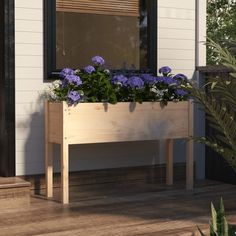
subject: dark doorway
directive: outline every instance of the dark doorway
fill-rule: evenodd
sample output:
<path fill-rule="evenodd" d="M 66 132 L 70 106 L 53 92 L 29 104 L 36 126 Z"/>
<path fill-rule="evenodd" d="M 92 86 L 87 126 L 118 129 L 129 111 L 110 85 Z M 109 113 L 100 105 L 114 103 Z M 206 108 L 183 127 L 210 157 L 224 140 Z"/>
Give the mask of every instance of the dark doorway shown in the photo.
<path fill-rule="evenodd" d="M 15 176 L 15 46 L 14 9 L 14 0 L 1 0 L 0 3 L 0 176 L 8 177 L 11 176 Z"/>

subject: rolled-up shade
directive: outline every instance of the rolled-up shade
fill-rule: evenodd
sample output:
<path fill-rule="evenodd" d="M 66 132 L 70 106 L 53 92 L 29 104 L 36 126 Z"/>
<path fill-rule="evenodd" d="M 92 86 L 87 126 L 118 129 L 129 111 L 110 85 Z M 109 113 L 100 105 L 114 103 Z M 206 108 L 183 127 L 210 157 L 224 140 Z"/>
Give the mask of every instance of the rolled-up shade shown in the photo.
<path fill-rule="evenodd" d="M 131 16 L 139 16 L 139 0 L 57 0 L 56 3 L 56 11 L 71 12 L 86 13 L 97 14 L 110 15 Z"/>

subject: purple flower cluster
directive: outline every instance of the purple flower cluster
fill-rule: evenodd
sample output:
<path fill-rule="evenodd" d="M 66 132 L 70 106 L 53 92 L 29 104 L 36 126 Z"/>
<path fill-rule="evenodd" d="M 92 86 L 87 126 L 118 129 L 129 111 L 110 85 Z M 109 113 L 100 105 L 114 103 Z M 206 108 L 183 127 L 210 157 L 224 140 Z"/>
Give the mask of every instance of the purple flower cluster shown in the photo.
<path fill-rule="evenodd" d="M 79 86 L 83 83 L 82 82 L 79 76 L 75 75 L 67 75 L 64 79 L 67 83 L 72 84 Z"/>
<path fill-rule="evenodd" d="M 79 101 L 81 98 L 80 94 L 76 91 L 71 91 L 67 94 L 69 95 L 67 96 L 69 100 L 71 103 L 75 103 Z"/>
<path fill-rule="evenodd" d="M 187 76 L 183 74 L 176 74 L 173 78 L 173 79 L 178 80 L 187 81 Z"/>
<path fill-rule="evenodd" d="M 164 75 L 165 76 L 169 74 L 170 72 L 171 74 L 171 70 L 172 71 L 170 67 L 166 66 L 163 66 L 165 67 L 161 67 L 159 70 L 159 73 Z"/>
<path fill-rule="evenodd" d="M 96 65 L 99 66 L 103 66 L 105 64 L 105 60 L 100 56 L 95 56 L 92 58 L 92 62 Z"/>
<path fill-rule="evenodd" d="M 176 95 L 180 96 L 184 96 L 188 94 L 187 92 L 182 89 L 176 89 L 175 91 Z"/>
<path fill-rule="evenodd" d="M 157 79 L 158 78 L 150 74 L 142 74 L 141 77 L 143 80 L 145 84 L 152 85 L 156 83 L 157 81 L 158 83 Z"/>
<path fill-rule="evenodd" d="M 144 86 L 144 82 L 140 77 L 136 76 L 132 76 L 128 79 L 127 84 L 127 85 L 131 87 L 131 88 L 142 89 Z"/>
<path fill-rule="evenodd" d="M 123 76 L 125 75 L 120 74 L 118 75 L 113 76 L 112 81 L 111 79 L 112 84 L 117 84 L 122 86 L 126 86 L 127 81 L 128 81 L 127 77 Z"/>
<path fill-rule="evenodd" d="M 59 75 L 60 77 L 64 79 L 66 76 L 71 75 L 75 75 L 75 71 L 73 69 L 69 68 L 65 68 L 63 69 L 62 69 Z"/>
<path fill-rule="evenodd" d="M 68 84 L 73 84 L 79 86 L 83 83 L 82 82 L 79 76 L 76 75 L 74 70 L 73 70 L 69 68 L 64 68 L 60 73 L 60 77 L 64 79 L 62 82 L 62 86 L 66 86 Z"/>
<path fill-rule="evenodd" d="M 95 71 L 95 68 L 93 66 L 89 65 L 85 67 L 84 70 L 86 73 L 90 74 Z"/>
<path fill-rule="evenodd" d="M 165 83 L 163 84 L 172 85 L 176 85 L 177 83 L 177 82 L 174 78 L 166 76 L 162 76 L 164 77 L 159 77 L 161 82 Z"/>
<path fill-rule="evenodd" d="M 187 77 L 183 74 L 176 74 L 175 76 L 171 74 L 171 68 L 167 66 L 162 67 L 159 69 L 160 77 L 149 73 L 128 75 L 118 74 L 112 75 L 112 72 L 103 67 L 105 60 L 100 56 L 94 56 L 92 59 L 92 64 L 85 67 L 81 70 L 76 71 L 69 68 L 65 68 L 60 72 L 60 76 L 62 79 L 57 88 L 54 89 L 55 93 L 60 100 L 68 101 L 71 105 L 83 101 L 90 101 L 95 100 L 93 98 L 97 99 L 97 101 L 110 101 L 114 103 L 118 101 L 141 101 L 145 100 L 150 101 L 186 100 L 188 93 L 183 89 L 187 82 Z M 96 89 L 95 93 L 90 89 L 91 87 Z M 97 80 L 102 81 L 100 86 Z M 110 95 L 106 95 L 108 90 Z M 81 84 L 83 80 L 84 84 Z"/>

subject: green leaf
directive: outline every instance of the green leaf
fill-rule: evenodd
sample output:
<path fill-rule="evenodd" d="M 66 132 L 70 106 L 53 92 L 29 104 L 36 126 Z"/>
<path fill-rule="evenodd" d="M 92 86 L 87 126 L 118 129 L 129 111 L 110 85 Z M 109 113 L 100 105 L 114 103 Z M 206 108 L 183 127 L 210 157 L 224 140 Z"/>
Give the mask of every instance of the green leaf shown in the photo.
<path fill-rule="evenodd" d="M 212 222 L 211 220 L 212 230 L 215 232 L 217 232 L 217 213 L 214 207 L 213 203 L 211 203 L 211 212 Z"/>
<path fill-rule="evenodd" d="M 212 82 L 211 85 L 211 89 L 213 90 L 217 84 L 219 82 L 216 81 L 214 82 Z"/>

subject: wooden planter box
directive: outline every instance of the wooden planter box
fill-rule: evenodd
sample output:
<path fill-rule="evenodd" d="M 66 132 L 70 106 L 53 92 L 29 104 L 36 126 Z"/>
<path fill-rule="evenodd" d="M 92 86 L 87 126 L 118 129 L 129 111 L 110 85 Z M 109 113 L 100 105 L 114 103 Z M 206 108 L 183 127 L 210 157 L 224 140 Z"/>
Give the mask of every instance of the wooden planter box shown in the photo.
<path fill-rule="evenodd" d="M 84 144 L 93 143 L 116 142 L 167 139 L 167 184 L 172 184 L 173 180 L 173 139 L 190 137 L 193 133 L 193 113 L 192 102 L 188 101 L 175 103 L 170 101 L 167 106 L 163 107 L 157 102 L 145 102 L 141 104 L 137 103 L 118 103 L 114 105 L 110 104 L 96 103 L 82 103 L 75 106 L 68 106 L 66 102 L 54 103 L 45 101 L 45 133 L 46 169 L 47 197 L 52 197 L 53 193 L 53 176 L 52 143 L 61 144 L 61 165 L 62 203 L 69 203 L 68 167 L 69 149 L 69 144 Z M 191 140 L 187 145 L 188 146 L 187 171 L 187 188 L 191 189 L 193 186 L 193 145 Z"/>

